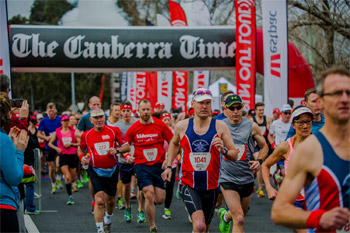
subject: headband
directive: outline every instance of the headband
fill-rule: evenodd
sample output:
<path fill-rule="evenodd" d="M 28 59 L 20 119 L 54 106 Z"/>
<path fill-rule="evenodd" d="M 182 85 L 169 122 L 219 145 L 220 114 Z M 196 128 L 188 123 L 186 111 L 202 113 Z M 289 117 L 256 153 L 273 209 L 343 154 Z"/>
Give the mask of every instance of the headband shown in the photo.
<path fill-rule="evenodd" d="M 127 109 L 128 109 L 132 110 L 132 106 L 127 104 L 122 105 L 120 106 L 120 110 Z"/>

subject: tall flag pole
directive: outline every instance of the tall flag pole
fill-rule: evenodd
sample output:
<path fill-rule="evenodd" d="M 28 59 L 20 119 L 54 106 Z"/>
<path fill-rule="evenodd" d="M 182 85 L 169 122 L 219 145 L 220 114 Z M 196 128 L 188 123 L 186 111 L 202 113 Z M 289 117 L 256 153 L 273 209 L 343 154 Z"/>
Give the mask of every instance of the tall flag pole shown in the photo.
<path fill-rule="evenodd" d="M 1 30 L 0 37 L 0 74 L 4 74 L 8 76 L 11 80 L 11 71 L 10 60 L 9 39 L 8 23 L 7 8 L 7 0 L 1 0 L 0 3 L 0 32 Z M 11 81 L 10 83 L 10 90 L 9 95 L 10 99 L 12 97 L 11 86 Z"/>
<path fill-rule="evenodd" d="M 264 57 L 264 92 L 265 114 L 271 116 L 274 108 L 279 108 L 284 104 L 288 103 L 288 34 L 287 11 L 287 0 L 281 0 L 277 1 L 269 0 L 262 0 L 263 29 Z"/>
<path fill-rule="evenodd" d="M 249 112 L 249 109 L 254 109 L 255 101 L 255 79 L 256 47 L 256 32 L 255 9 L 255 4 L 254 0 L 234 0 L 235 7 L 236 23 L 236 80 L 237 94 L 240 95 L 244 104 L 244 110 Z"/>
<path fill-rule="evenodd" d="M 174 72 L 173 73 L 173 87 L 172 108 L 181 108 L 183 112 L 184 111 L 187 112 L 188 92 L 188 72 L 186 71 L 176 71 Z M 182 8 L 179 4 L 173 1 L 169 0 L 170 22 L 172 27 L 173 26 L 187 26 L 187 22 L 186 18 L 185 13 Z"/>

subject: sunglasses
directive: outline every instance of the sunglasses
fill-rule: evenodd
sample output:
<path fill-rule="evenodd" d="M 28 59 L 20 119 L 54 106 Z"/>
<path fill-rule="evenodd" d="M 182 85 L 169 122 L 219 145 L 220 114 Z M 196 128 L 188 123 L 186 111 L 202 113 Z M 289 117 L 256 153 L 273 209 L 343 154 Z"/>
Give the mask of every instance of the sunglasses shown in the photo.
<path fill-rule="evenodd" d="M 193 92 L 194 97 L 196 95 L 208 95 L 212 96 L 212 94 L 210 90 L 200 90 Z"/>
<path fill-rule="evenodd" d="M 237 110 L 235 109 L 240 110 L 244 107 L 241 105 L 240 105 L 236 107 L 232 106 L 229 106 L 228 109 L 232 111 Z"/>
<path fill-rule="evenodd" d="M 287 115 L 291 115 L 291 112 L 289 111 L 287 112 L 283 112 L 283 114 Z"/>
<path fill-rule="evenodd" d="M 294 122 L 298 124 L 299 126 L 303 126 L 305 124 L 309 126 L 312 125 L 312 121 L 299 121 L 295 120 Z"/>

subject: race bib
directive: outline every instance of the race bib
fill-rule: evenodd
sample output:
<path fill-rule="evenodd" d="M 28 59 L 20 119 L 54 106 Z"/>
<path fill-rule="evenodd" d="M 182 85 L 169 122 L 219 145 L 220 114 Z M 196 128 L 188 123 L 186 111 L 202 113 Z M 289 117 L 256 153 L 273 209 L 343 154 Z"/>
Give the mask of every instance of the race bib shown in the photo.
<path fill-rule="evenodd" d="M 72 138 L 70 137 L 63 137 L 62 140 L 63 144 L 70 144 L 72 142 Z"/>
<path fill-rule="evenodd" d="M 145 157 L 147 160 L 147 161 L 151 162 L 156 160 L 157 156 L 157 152 L 158 152 L 156 148 L 151 148 L 153 149 L 147 149 L 143 150 L 143 153 Z"/>
<path fill-rule="evenodd" d="M 54 131 L 50 133 L 49 134 L 50 137 L 54 137 L 56 133 L 56 131 Z"/>
<path fill-rule="evenodd" d="M 350 231 L 350 218 L 349 220 L 345 226 L 340 230 L 336 230 L 337 233 L 349 233 Z"/>
<path fill-rule="evenodd" d="M 237 159 L 237 161 L 242 161 L 246 160 L 246 152 L 247 146 L 246 144 L 240 145 L 242 144 L 235 144 L 235 146 L 238 150 L 239 151 Z M 224 158 L 225 160 L 229 160 L 225 157 Z"/>
<path fill-rule="evenodd" d="M 95 149 L 100 156 L 103 156 L 108 154 L 109 146 L 109 142 L 102 142 L 100 143 L 95 143 L 94 145 Z"/>
<path fill-rule="evenodd" d="M 193 152 L 188 156 L 190 156 L 190 160 L 191 164 L 195 171 L 205 171 L 210 163 L 211 159 L 211 155 L 210 152 Z"/>

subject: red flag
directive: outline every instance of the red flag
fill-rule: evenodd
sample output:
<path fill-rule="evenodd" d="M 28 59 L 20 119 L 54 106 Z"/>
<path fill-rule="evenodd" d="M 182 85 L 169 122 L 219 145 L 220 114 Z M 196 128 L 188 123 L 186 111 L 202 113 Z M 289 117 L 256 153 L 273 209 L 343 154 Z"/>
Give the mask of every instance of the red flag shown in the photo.
<path fill-rule="evenodd" d="M 104 91 L 105 79 L 105 75 L 102 75 L 101 80 L 101 84 L 100 99 L 101 104 L 102 103 Z"/>
<path fill-rule="evenodd" d="M 154 110 L 155 105 L 158 100 L 157 90 L 158 82 L 158 76 L 157 72 L 147 72 L 147 81 L 148 97 L 151 103 L 152 110 L 153 108 Z"/>
<path fill-rule="evenodd" d="M 236 45 L 237 43 L 236 52 L 236 78 L 237 94 L 240 95 L 244 104 L 244 110 L 249 111 L 249 109 L 254 109 L 255 101 L 255 66 L 256 52 L 255 45 L 256 41 L 255 30 L 255 11 L 254 0 L 249 0 L 245 1 L 235 0 L 236 28 Z"/>

